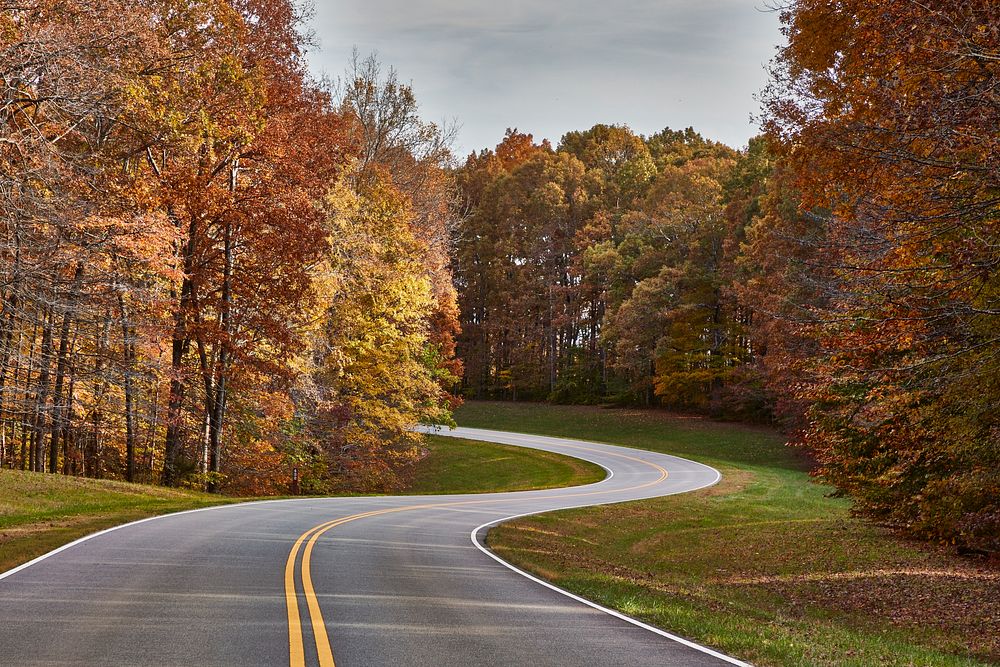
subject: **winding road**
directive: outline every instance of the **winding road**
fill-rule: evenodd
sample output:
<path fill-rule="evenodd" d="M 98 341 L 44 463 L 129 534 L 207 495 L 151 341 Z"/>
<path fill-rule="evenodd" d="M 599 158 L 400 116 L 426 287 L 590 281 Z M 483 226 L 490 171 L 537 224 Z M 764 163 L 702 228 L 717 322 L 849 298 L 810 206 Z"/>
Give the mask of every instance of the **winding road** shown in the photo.
<path fill-rule="evenodd" d="M 0 576 L 0 665 L 274 665 L 338 667 L 411 666 L 675 665 L 690 666 L 745 664 L 582 600 L 522 573 L 488 552 L 480 543 L 489 526 L 516 516 L 559 509 L 656 497 L 695 490 L 717 483 L 720 474 L 708 466 L 663 454 L 589 442 L 460 427 L 440 434 L 547 450 L 591 461 L 610 471 L 602 482 L 573 488 L 478 495 L 365 497 L 265 501 L 209 508 L 148 519 L 90 536 Z"/>

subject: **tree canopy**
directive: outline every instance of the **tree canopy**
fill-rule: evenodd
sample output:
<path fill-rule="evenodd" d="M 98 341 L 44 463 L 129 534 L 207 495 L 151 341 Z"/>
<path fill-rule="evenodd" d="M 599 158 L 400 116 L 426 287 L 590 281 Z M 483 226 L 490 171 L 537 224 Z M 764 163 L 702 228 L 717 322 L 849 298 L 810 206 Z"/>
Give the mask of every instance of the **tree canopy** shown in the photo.
<path fill-rule="evenodd" d="M 33 0 L 5 7 L 0 17 L 0 81 L 5 92 L 0 113 L 0 204 L 3 208 L 3 243 L 0 249 L 0 463 L 25 468 L 259 493 L 286 489 L 295 465 L 309 471 L 304 483 L 391 487 L 399 462 L 415 455 L 407 428 L 422 419 L 448 420 L 449 388 L 460 368 L 454 358 L 455 300 L 445 257 L 451 219 L 447 135 L 419 120 L 412 90 L 380 75 L 374 60 L 352 70 L 343 100 L 306 75 L 299 10 L 290 2 L 187 0 L 181 2 Z"/>

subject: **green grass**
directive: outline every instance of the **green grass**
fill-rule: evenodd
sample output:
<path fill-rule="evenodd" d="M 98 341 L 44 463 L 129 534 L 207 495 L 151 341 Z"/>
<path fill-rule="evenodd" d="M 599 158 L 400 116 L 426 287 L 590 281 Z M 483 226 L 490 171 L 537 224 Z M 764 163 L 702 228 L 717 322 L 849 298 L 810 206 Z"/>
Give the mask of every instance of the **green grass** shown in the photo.
<path fill-rule="evenodd" d="M 407 482 L 402 492 L 408 494 L 457 494 L 530 490 L 579 485 L 599 481 L 607 475 L 599 466 L 570 457 L 518 447 L 440 436 L 427 436 L 428 454 L 413 466 L 407 477 Z"/>
<path fill-rule="evenodd" d="M 725 477 L 717 487 L 690 494 L 603 507 L 563 511 L 515 521 L 491 530 L 487 544 L 511 562 L 588 598 L 759 665 L 982 665 L 1000 662 L 1000 575 L 994 566 L 958 559 L 948 550 L 901 539 L 851 515 L 849 501 L 829 497 L 830 489 L 811 482 L 804 459 L 772 431 L 653 411 L 470 402 L 456 414 L 460 425 L 590 439 L 686 456 L 716 466 Z"/>
<path fill-rule="evenodd" d="M 214 505 L 234 501 L 228 498 L 180 490 L 103 480 L 97 480 L 0 469 L 0 573 L 84 535 L 116 525 L 156 515 Z"/>

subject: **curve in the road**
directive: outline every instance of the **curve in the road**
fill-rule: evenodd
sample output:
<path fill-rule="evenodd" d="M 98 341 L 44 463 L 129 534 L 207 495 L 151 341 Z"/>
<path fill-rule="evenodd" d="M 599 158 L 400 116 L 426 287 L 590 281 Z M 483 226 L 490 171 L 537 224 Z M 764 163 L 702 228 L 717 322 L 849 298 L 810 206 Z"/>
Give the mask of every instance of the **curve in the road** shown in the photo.
<path fill-rule="evenodd" d="M 609 470 L 605 480 L 581 487 L 467 496 L 444 496 L 307 499 L 229 505 L 148 519 L 90 536 L 1 575 L 0 618 L 16 620 L 0 628 L 0 657 L 25 658 L 12 664 L 149 664 L 153 655 L 157 664 L 277 664 L 334 666 L 334 646 L 338 665 L 575 665 L 579 664 L 662 665 L 746 664 L 740 661 L 595 604 L 519 570 L 488 551 L 479 538 L 488 527 L 513 518 L 558 509 L 628 501 L 686 492 L 715 484 L 721 476 L 713 468 L 678 457 L 591 442 L 463 428 L 439 434 L 542 449 L 591 461 Z M 144 633 L 124 622 L 98 633 L 67 632 L 56 619 L 74 618 L 91 625 L 108 626 L 108 609 L 135 607 L 131 619 Z M 214 639 L 195 657 L 178 648 L 199 635 L 198 618 L 215 619 Z M 249 634 L 230 627 L 239 621 L 257 629 Z M 275 560 L 285 563 L 280 581 L 274 579 Z M 277 598 L 284 603 L 280 623 L 275 621 Z M 217 560 L 238 564 L 235 571 L 218 567 Z M 73 586 L 82 575 L 90 584 Z M 308 625 L 299 607 L 304 600 Z"/>

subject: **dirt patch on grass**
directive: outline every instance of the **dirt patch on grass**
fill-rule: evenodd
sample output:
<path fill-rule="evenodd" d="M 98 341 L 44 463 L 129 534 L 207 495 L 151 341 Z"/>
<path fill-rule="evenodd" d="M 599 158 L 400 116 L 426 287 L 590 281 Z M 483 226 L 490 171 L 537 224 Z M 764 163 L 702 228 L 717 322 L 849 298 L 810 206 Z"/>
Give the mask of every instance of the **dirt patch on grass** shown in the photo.
<path fill-rule="evenodd" d="M 692 497 L 697 497 L 710 498 L 731 495 L 745 490 L 753 481 L 755 477 L 754 473 L 750 471 L 736 468 L 720 467 L 719 470 L 722 475 L 721 480 L 716 484 L 691 494 Z"/>
<path fill-rule="evenodd" d="M 19 539 L 46 532 L 56 529 L 67 528 L 78 525 L 104 520 L 108 517 L 91 515 L 58 520 L 46 521 L 31 524 L 12 526 L 0 529 L 0 549 L 2 549 L 4 541 Z"/>

